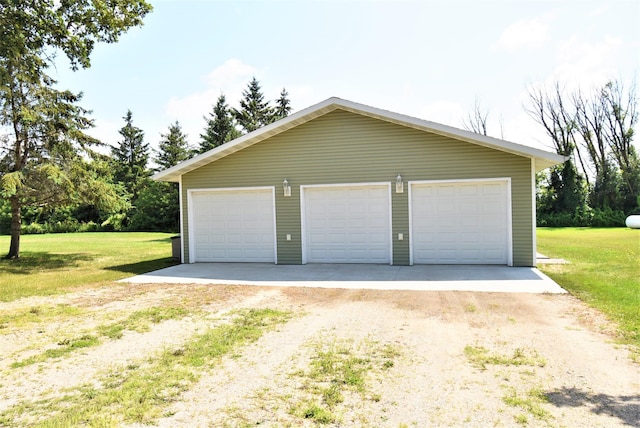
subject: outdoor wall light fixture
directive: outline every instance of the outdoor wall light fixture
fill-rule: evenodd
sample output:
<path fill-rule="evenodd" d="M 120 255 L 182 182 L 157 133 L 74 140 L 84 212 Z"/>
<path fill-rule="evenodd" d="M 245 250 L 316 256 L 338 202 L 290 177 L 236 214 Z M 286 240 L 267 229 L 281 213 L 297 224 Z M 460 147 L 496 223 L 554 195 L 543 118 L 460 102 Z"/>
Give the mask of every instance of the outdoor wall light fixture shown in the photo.
<path fill-rule="evenodd" d="M 288 180 L 285 178 L 283 182 L 283 193 L 285 197 L 287 197 L 291 196 L 291 187 L 289 184 Z"/>
<path fill-rule="evenodd" d="M 404 187 L 402 177 L 399 173 L 396 178 L 396 193 L 403 193 L 404 191 Z"/>

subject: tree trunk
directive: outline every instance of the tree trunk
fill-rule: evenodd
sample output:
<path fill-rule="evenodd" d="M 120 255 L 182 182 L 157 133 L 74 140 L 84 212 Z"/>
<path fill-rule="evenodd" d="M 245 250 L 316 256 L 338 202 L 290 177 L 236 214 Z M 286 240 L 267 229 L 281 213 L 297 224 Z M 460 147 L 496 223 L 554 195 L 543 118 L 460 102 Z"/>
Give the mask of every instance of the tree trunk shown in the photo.
<path fill-rule="evenodd" d="M 14 196 L 10 197 L 11 209 L 11 236 L 10 247 L 9 252 L 6 258 L 11 259 L 15 259 L 19 258 L 20 254 L 20 247 L 21 225 L 21 205 L 18 196 Z"/>

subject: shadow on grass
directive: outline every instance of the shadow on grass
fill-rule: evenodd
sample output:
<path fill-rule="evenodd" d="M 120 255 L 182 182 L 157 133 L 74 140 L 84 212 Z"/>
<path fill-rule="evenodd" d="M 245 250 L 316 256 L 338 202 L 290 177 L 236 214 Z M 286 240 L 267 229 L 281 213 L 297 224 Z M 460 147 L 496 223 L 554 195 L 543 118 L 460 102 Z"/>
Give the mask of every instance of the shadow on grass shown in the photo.
<path fill-rule="evenodd" d="M 168 243 L 170 244 L 172 242 L 171 237 L 166 237 L 168 238 L 162 238 L 145 241 L 146 242 L 157 242 Z"/>
<path fill-rule="evenodd" d="M 91 261 L 94 258 L 90 255 L 81 253 L 73 254 L 63 254 L 43 252 L 24 252 L 19 259 L 0 259 L 0 273 L 25 274 L 78 266 L 79 262 Z"/>
<path fill-rule="evenodd" d="M 605 394 L 596 394 L 580 390 L 576 388 L 570 388 L 564 387 L 559 389 L 545 394 L 550 403 L 558 407 L 578 407 L 589 406 L 591 412 L 597 414 L 606 414 L 617 418 L 626 425 L 634 427 L 640 426 L 640 395 L 617 396 L 613 396 Z"/>
<path fill-rule="evenodd" d="M 165 258 L 157 259 L 122 265 L 105 267 L 106 270 L 110 270 L 134 274 L 141 274 L 164 268 L 178 264 L 179 262 L 169 257 Z"/>

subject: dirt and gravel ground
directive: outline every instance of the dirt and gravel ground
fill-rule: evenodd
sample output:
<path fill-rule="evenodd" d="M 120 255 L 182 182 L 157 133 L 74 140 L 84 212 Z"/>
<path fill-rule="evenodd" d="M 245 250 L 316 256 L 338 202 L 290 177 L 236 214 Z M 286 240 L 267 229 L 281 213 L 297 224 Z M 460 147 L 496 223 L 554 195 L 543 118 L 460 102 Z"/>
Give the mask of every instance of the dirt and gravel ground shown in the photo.
<path fill-rule="evenodd" d="M 597 427 L 640 426 L 640 365 L 632 361 L 630 351 L 615 343 L 615 331 L 600 314 L 568 295 L 542 295 L 491 293 L 380 291 L 234 286 L 120 284 L 47 298 L 37 297 L 0 304 L 0 314 L 17 314 L 40 306 L 67 305 L 81 309 L 78 314 L 4 325 L 0 330 L 0 412 L 60 394 L 62 390 L 92 382 L 107 368 L 113 371 L 149 357 L 168 347 L 178 347 L 213 319 L 238 308 L 268 308 L 292 311 L 292 319 L 199 374 L 201 378 L 164 411 L 155 423 L 161 426 L 313 426 L 320 421 L 299 411 L 319 388 L 310 376 L 312 364 L 322 350 L 338 348 L 344 354 L 355 355 L 368 364 L 365 383 L 357 390 L 346 390 L 330 409 L 335 420 L 324 426 L 484 426 L 592 426 Z M 62 338 L 81 334 L 108 320 L 119 319 L 140 309 L 178 303 L 192 311 L 192 315 L 155 324 L 146 332 L 125 331 L 124 336 L 44 362 L 14 369 L 10 365 L 55 346 Z"/>

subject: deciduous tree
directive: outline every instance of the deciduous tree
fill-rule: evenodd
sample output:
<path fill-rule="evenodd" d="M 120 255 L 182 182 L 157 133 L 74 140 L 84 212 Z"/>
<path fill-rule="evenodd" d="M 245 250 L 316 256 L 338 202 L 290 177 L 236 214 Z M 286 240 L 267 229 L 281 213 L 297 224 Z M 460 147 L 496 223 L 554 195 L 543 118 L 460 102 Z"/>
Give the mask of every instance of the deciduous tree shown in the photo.
<path fill-rule="evenodd" d="M 92 50 L 97 42 L 113 43 L 128 29 L 142 24 L 142 20 L 152 7 L 143 0 L 116 0 L 107 2 L 100 0 L 41 0 L 37 1 L 5 0 L 0 7 L 0 121 L 2 137 L 2 157 L 0 161 L 1 193 L 11 203 L 11 239 L 8 258 L 19 258 L 20 252 L 21 210 L 26 203 L 53 203 L 54 199 L 67 198 L 80 194 L 77 181 L 73 178 L 83 165 L 80 153 L 97 142 L 83 132 L 93 124 L 87 117 L 87 111 L 78 106 L 80 95 L 54 89 L 55 82 L 46 75 L 47 68 L 51 66 L 57 52 L 65 53 L 73 69 L 89 67 Z"/>
<path fill-rule="evenodd" d="M 566 103 L 567 99 L 559 83 L 556 83 L 552 92 L 545 92 L 541 87 L 529 89 L 529 97 L 530 105 L 527 109 L 527 113 L 536 121 L 543 126 L 557 153 L 570 158 L 562 164 L 551 168 L 548 182 L 550 199 L 547 207 L 552 213 L 564 212 L 573 213 L 577 210 L 584 208 L 586 199 L 586 188 L 583 177 L 574 165 L 576 156 L 583 165 L 583 161 L 580 152 L 576 150 L 576 140 L 577 126 L 575 122 L 575 114 Z"/>
<path fill-rule="evenodd" d="M 638 120 L 636 86 L 634 82 L 627 91 L 620 81 L 610 81 L 604 87 L 601 92 L 602 103 L 607 110 L 605 130 L 609 146 L 620 170 L 623 188 L 622 192 L 624 196 L 624 209 L 628 211 L 640 205 L 640 158 L 638 152 L 633 144 L 635 133 L 634 129 Z"/>
<path fill-rule="evenodd" d="M 487 122 L 489 114 L 489 111 L 481 106 L 479 101 L 477 98 L 474 103 L 473 111 L 467 115 L 467 117 L 463 119 L 463 127 L 467 130 L 479 134 L 487 136 Z"/>

